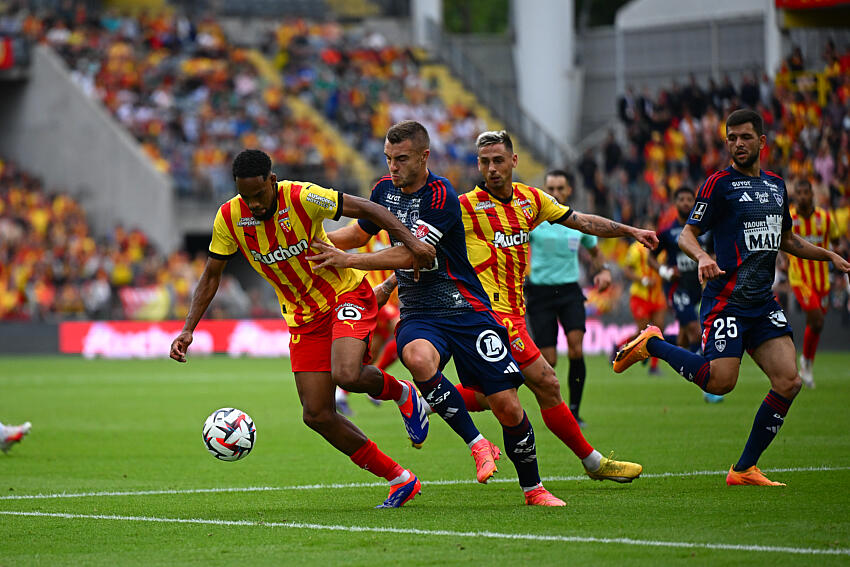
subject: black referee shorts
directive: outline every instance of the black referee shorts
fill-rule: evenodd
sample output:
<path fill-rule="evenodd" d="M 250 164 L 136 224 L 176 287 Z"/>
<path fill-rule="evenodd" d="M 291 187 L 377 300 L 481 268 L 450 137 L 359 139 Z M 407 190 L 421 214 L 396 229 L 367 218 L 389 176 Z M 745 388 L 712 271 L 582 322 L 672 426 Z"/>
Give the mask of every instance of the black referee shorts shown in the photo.
<path fill-rule="evenodd" d="M 586 331 L 585 324 L 586 316 L 584 304 L 586 300 L 578 283 L 573 283 L 557 285 L 536 285 L 526 282 L 524 289 L 527 309 L 526 318 L 529 331 L 536 345 L 543 348 L 557 346 L 557 324 L 559 320 L 565 333 L 574 330 Z"/>

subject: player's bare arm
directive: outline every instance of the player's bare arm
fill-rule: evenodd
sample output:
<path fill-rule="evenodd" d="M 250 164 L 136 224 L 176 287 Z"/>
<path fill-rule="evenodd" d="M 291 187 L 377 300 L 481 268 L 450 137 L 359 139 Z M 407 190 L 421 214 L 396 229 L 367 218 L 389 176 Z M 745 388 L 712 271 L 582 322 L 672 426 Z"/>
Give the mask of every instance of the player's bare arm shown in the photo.
<path fill-rule="evenodd" d="M 595 274 L 593 280 L 595 285 L 599 291 L 603 291 L 611 285 L 612 279 L 610 270 L 607 266 L 605 257 L 597 245 L 588 250 L 591 257 L 592 264 Z"/>
<path fill-rule="evenodd" d="M 314 241 L 310 246 L 320 252 L 306 258 L 309 261 L 317 263 L 316 269 L 333 267 L 338 268 L 353 268 L 363 270 L 413 269 L 414 280 L 418 282 L 419 274 L 419 268 L 414 265 L 414 258 L 412 252 L 404 246 L 394 246 L 377 252 L 365 253 L 348 253 L 320 241 Z M 434 250 L 430 244 L 422 243 L 427 246 Z"/>
<path fill-rule="evenodd" d="M 654 231 L 640 229 L 611 220 L 597 215 L 574 212 L 568 218 L 560 223 L 585 233 L 603 237 L 616 237 L 625 236 L 632 237 L 648 248 L 653 249 L 658 245 L 658 240 Z"/>
<path fill-rule="evenodd" d="M 333 245 L 342 250 L 348 250 L 358 248 L 368 243 L 372 236 L 361 228 L 357 222 L 329 232 L 328 231 L 327 235 Z"/>
<path fill-rule="evenodd" d="M 437 252 L 434 247 L 416 238 L 410 230 L 406 227 L 387 209 L 369 200 L 354 196 L 347 195 L 343 201 L 342 215 L 353 218 L 364 218 L 387 230 L 394 241 L 401 242 L 410 251 L 413 261 L 411 266 L 415 269 L 432 267 Z"/>
<path fill-rule="evenodd" d="M 811 244 L 803 238 L 789 230 L 783 232 L 780 243 L 780 250 L 801 258 L 806 259 L 822 261 L 832 261 L 833 265 L 840 271 L 844 273 L 850 273 L 850 263 L 833 251 Z"/>
<path fill-rule="evenodd" d="M 698 275 L 700 284 L 701 284 L 725 274 L 725 271 L 721 270 L 714 259 L 703 249 L 699 243 L 698 238 L 701 234 L 698 228 L 689 224 L 684 227 L 678 239 L 679 248 L 695 261 L 698 261 Z"/>
<path fill-rule="evenodd" d="M 171 344 L 170 357 L 179 362 L 186 362 L 187 349 L 193 340 L 193 332 L 215 295 L 219 286 L 227 261 L 209 257 L 199 281 L 194 291 L 189 311 L 182 331 Z"/>

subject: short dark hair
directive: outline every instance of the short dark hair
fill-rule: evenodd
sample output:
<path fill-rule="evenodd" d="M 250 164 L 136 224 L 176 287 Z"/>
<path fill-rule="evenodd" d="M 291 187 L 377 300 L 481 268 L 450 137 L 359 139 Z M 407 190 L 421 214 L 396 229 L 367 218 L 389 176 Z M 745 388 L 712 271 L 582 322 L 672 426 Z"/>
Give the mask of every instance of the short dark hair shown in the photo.
<path fill-rule="evenodd" d="M 736 126 L 751 123 L 754 130 L 758 136 L 762 136 L 764 133 L 764 129 L 763 120 L 760 114 L 750 109 L 740 109 L 734 111 L 727 117 L 726 124 L 727 133 L 730 126 Z"/>
<path fill-rule="evenodd" d="M 561 169 L 550 169 L 544 176 L 544 181 L 548 176 L 559 177 L 564 177 L 567 181 L 570 186 L 573 187 L 575 186 L 574 182 L 574 178 L 572 174 L 565 170 Z"/>
<path fill-rule="evenodd" d="M 808 186 L 811 190 L 812 186 L 812 185 L 811 181 L 807 178 L 802 178 L 798 180 L 796 184 L 796 188 L 800 188 L 801 185 Z"/>
<path fill-rule="evenodd" d="M 233 161 L 232 166 L 232 174 L 234 179 L 245 178 L 262 177 L 265 181 L 271 172 L 271 158 L 265 152 L 255 149 L 246 149 L 239 153 Z"/>
<path fill-rule="evenodd" d="M 430 146 L 430 137 L 425 127 L 418 122 L 411 120 L 407 120 L 394 124 L 387 132 L 386 139 L 392 144 L 397 144 L 409 139 L 420 150 L 428 149 Z"/>
<path fill-rule="evenodd" d="M 695 192 L 690 186 L 683 185 L 676 189 L 673 195 L 674 201 L 681 193 L 687 193 L 695 197 Z"/>
<path fill-rule="evenodd" d="M 508 151 L 513 155 L 513 146 L 512 141 L 508 133 L 504 130 L 498 131 L 487 131 L 482 133 L 477 137 L 476 144 L 477 149 L 492 145 L 503 144 Z"/>

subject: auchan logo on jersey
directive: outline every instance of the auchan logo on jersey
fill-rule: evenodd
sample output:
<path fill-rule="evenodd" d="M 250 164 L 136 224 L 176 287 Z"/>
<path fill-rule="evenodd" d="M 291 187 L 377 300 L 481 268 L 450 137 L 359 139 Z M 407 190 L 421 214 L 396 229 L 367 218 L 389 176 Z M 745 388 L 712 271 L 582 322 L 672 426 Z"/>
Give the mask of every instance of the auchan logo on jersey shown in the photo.
<path fill-rule="evenodd" d="M 518 233 L 507 235 L 497 230 L 494 235 L 493 244 L 498 248 L 503 248 L 525 244 L 529 242 L 529 233 L 521 229 Z"/>
<path fill-rule="evenodd" d="M 266 254 L 262 254 L 251 249 L 251 253 L 254 260 L 262 263 L 268 265 L 287 260 L 305 251 L 309 248 L 307 241 L 302 239 L 296 243 L 285 248 L 280 244 L 277 249 Z"/>

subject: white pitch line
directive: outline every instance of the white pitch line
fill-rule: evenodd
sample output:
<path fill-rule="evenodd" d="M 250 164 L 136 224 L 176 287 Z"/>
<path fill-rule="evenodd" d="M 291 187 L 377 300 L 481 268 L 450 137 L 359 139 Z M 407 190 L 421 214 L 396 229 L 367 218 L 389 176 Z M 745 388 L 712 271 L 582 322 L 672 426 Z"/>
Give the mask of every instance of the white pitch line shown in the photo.
<path fill-rule="evenodd" d="M 221 493 L 259 492 L 270 491 L 305 490 L 386 487 L 386 482 L 368 482 L 364 483 L 339 483 L 296 485 L 273 487 L 266 486 L 254 487 L 233 487 L 197 489 L 146 490 L 134 491 L 109 491 L 20 495 L 10 495 L 0 496 L 0 500 L 32 500 L 95 497 L 167 495 Z M 656 473 L 642 474 L 640 479 L 725 475 L 729 471 L 700 471 Z M 821 466 L 823 467 L 807 467 L 766 469 L 762 472 L 822 472 L 850 470 L 850 466 L 838 467 Z M 470 479 L 444 480 L 422 481 L 423 486 L 474 485 L 479 483 Z M 591 480 L 585 475 L 575 475 L 571 476 L 550 476 L 541 478 L 543 482 Z M 517 482 L 516 477 L 501 477 L 488 480 L 488 484 Z"/>
<path fill-rule="evenodd" d="M 271 527 L 331 531 L 383 533 L 414 535 L 462 537 L 570 543 L 587 543 L 616 544 L 664 548 L 681 548 L 775 553 L 807 555 L 850 555 L 850 549 L 839 548 L 833 549 L 802 548 L 775 546 L 644 540 L 628 538 L 601 538 L 597 537 L 527 534 L 488 532 L 458 532 L 446 530 L 428 530 L 412 528 L 397 528 L 358 526 L 329 525 L 293 522 L 261 522 L 191 518 L 172 518 L 137 516 L 107 515 L 95 515 L 60 513 L 0 511 L 0 515 L 70 519 L 81 519 L 162 523 L 190 524 L 251 527 Z"/>

